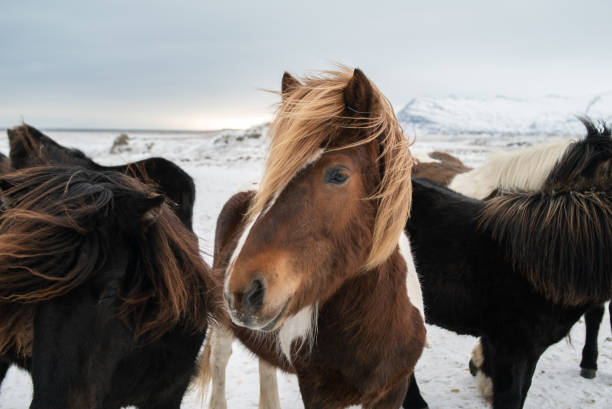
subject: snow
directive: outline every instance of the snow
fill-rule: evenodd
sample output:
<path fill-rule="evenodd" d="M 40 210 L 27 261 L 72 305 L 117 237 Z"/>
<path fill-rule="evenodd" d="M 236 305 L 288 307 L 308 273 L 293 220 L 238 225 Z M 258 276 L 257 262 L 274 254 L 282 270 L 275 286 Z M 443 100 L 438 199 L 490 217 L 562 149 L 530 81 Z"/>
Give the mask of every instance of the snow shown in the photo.
<path fill-rule="evenodd" d="M 197 185 L 194 224 L 207 260 L 211 261 L 216 218 L 223 204 L 233 193 L 253 187 L 260 177 L 263 165 L 265 125 L 245 131 L 229 131 L 190 133 L 129 132 L 129 143 L 116 154 L 111 154 L 110 149 L 118 132 L 47 132 L 60 143 L 81 149 L 101 163 L 108 165 L 137 160 L 150 156 L 163 156 L 176 162 L 194 177 Z M 538 365 L 525 407 L 529 409 L 542 409 L 609 408 L 612 397 L 612 337 L 607 312 L 599 336 L 600 353 L 598 375 L 593 381 L 579 377 L 580 355 L 584 340 L 584 324 L 580 321 L 571 331 L 571 342 L 564 340 L 553 346 L 544 354 Z M 476 381 L 468 372 L 467 363 L 476 340 L 472 337 L 458 335 L 440 328 L 428 326 L 429 344 L 417 366 L 417 374 L 422 392 L 431 409 L 454 408 L 480 409 L 489 407 L 476 391 Z M 551 133 L 566 134 L 562 124 L 554 131 L 537 134 L 497 133 L 502 128 L 487 128 L 489 133 L 473 133 L 461 127 L 461 115 L 465 114 L 464 125 L 472 121 L 468 107 L 460 111 L 460 101 L 455 104 L 458 113 L 447 115 L 453 120 L 444 122 L 444 127 L 454 126 L 453 131 L 441 133 L 444 128 L 436 115 L 450 111 L 453 99 L 443 101 L 440 111 L 429 111 L 428 118 L 437 121 L 426 131 L 406 128 L 409 134 L 417 136 L 412 151 L 426 152 L 435 149 L 444 150 L 458 156 L 474 167 L 483 162 L 487 152 L 497 149 L 512 149 L 547 139 Z M 250 353 L 236 342 L 227 373 L 228 409 L 256 409 L 258 401 L 258 371 L 257 362 Z M 14 367 L 9 371 L 0 391 L 0 409 L 18 409 L 28 407 L 32 388 L 29 374 Z M 295 375 L 279 375 L 279 386 L 282 408 L 303 408 Z M 201 408 L 197 395 L 192 391 L 184 398 L 183 409 Z M 426 104 L 434 104 L 432 100 L 419 100 L 408 111 L 415 115 Z M 503 104 L 519 104 L 511 101 L 505 102 L 500 99 L 491 109 L 492 118 Z M 0 151 L 7 153 L 7 143 L 3 139 L 0 143 Z M 498 122 L 508 129 L 513 119 Z M 580 135 L 584 132 L 578 127 L 572 129 L 573 135 Z M 479 109 L 486 107 L 485 103 L 473 102 Z M 483 121 L 482 130 L 493 123 Z M 602 100 L 610 101 L 612 95 L 606 95 Z M 535 129 L 542 129 L 541 121 Z M 517 114 L 516 118 L 529 118 Z"/>
<path fill-rule="evenodd" d="M 398 118 L 407 131 L 431 134 L 472 134 L 537 135 L 573 135 L 582 131 L 582 127 L 575 116 L 589 116 L 596 120 L 602 119 L 608 121 L 612 119 L 612 92 L 576 97 L 568 97 L 551 95 L 538 98 L 526 99 L 510 98 L 502 96 L 481 99 L 452 97 L 442 98 L 416 98 L 409 102 L 398 114 Z"/>

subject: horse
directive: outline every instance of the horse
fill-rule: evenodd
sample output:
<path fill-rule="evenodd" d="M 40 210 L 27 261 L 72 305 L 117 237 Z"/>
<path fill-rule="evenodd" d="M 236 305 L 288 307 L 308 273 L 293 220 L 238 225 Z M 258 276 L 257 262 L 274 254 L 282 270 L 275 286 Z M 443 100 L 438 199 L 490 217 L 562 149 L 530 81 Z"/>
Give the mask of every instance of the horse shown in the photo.
<path fill-rule="evenodd" d="M 573 137 L 549 141 L 516 151 L 494 153 L 483 166 L 473 169 L 467 167 L 458 159 L 447 153 L 434 151 L 424 158 L 417 156 L 418 160 L 413 169 L 413 176 L 433 180 L 469 197 L 484 199 L 497 195 L 499 191 L 510 191 L 519 190 L 536 191 L 540 189 L 549 173 L 574 141 Z M 582 350 L 581 368 L 580 375 L 585 378 L 592 379 L 596 376 L 598 351 L 598 333 L 604 313 L 604 305 L 597 305 L 585 313 L 585 344 Z M 473 363 L 480 360 L 478 349 L 475 349 L 476 354 L 470 362 L 470 370 L 475 377 L 479 367 Z M 593 134 L 597 132 L 593 127 L 593 123 L 583 117 L 582 121 L 588 132 Z M 610 316 L 610 324 L 612 327 L 612 304 L 609 304 Z"/>
<path fill-rule="evenodd" d="M 79 167 L 46 166 L 23 169 L 0 177 L 3 212 L 0 216 L 0 355 L 6 360 L 26 366 L 31 372 L 34 387 L 31 408 L 93 408 L 116 409 L 130 405 L 145 408 L 178 408 L 195 369 L 195 361 L 206 332 L 208 320 L 216 304 L 210 291 L 215 285 L 210 269 L 200 257 L 197 237 L 186 228 L 161 196 L 151 187 L 118 172 L 89 170 Z"/>
<path fill-rule="evenodd" d="M 167 203 L 177 215 L 187 228 L 192 232 L 193 208 L 195 197 L 195 185 L 192 177 L 174 163 L 163 158 L 151 158 L 124 165 L 107 167 L 98 164 L 77 149 L 64 147 L 37 129 L 27 124 L 6 130 L 10 146 L 10 158 L 0 155 L 0 174 L 6 173 L 13 169 L 20 169 L 48 165 L 78 166 L 97 171 L 116 171 L 136 178 L 154 187 L 160 193 L 166 195 Z M 0 384 L 1 384 L 11 362 L 19 364 L 25 370 L 31 366 L 17 356 L 11 356 L 4 359 L 0 358 Z"/>
<path fill-rule="evenodd" d="M 224 323 L 239 340 L 268 365 L 296 374 L 305 408 L 324 408 L 360 405 L 369 408 L 400 408 L 411 374 L 426 341 L 419 282 L 403 228 L 409 213 L 411 188 L 410 178 L 411 160 L 408 141 L 404 136 L 389 102 L 359 69 L 338 71 L 298 80 L 285 72 L 282 82 L 282 100 L 271 126 L 269 151 L 264 175 L 257 192 L 240 192 L 226 203 L 217 221 L 213 270 L 224 280 L 222 291 L 230 318 Z M 202 364 L 201 384 L 208 385 L 211 367 L 224 367 L 226 362 L 219 362 L 205 352 Z"/>
<path fill-rule="evenodd" d="M 609 250 L 612 244 L 612 193 L 610 181 L 612 166 L 612 139 L 608 131 L 591 127 L 586 138 L 571 145 L 561 160 L 555 165 L 538 192 L 506 192 L 484 201 L 467 197 L 427 179 L 413 179 L 413 207 L 406 227 L 419 268 L 428 322 L 459 333 L 481 337 L 482 346 L 478 387 L 482 394 L 492 402 L 495 409 L 517 409 L 523 407 L 538 359 L 546 349 L 566 336 L 573 325 L 590 308 L 612 298 L 612 255 Z M 406 396 L 404 407 L 411 408 L 418 391 L 410 390 Z"/>
<path fill-rule="evenodd" d="M 103 166 L 98 164 L 77 149 L 64 147 L 32 126 L 25 124 L 7 131 L 10 144 L 10 156 L 12 167 L 16 169 L 22 169 L 28 167 L 52 164 L 72 166 L 80 166 L 88 169 L 100 171 L 115 171 L 127 174 L 157 187 L 160 193 L 164 194 L 169 200 L 169 204 L 173 207 L 178 216 L 188 228 L 192 231 L 193 209 L 195 198 L 195 185 L 191 176 L 171 161 L 160 157 L 155 157 L 124 165 L 114 166 Z"/>

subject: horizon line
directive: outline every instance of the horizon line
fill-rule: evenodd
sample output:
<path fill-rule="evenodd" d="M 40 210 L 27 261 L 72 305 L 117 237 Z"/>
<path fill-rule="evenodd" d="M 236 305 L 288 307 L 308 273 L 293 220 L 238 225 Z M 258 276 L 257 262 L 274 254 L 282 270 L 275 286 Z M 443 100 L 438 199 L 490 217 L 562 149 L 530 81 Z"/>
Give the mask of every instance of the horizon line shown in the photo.
<path fill-rule="evenodd" d="M 85 127 L 50 127 L 35 127 L 43 131 L 56 132 L 118 132 L 145 133 L 149 132 L 160 133 L 202 133 L 215 132 L 232 131 L 245 130 L 249 128 L 226 128 L 204 129 L 167 129 L 143 128 L 119 127 L 107 128 Z M 8 127 L 3 125 L 0 129 L 8 130 L 14 128 L 15 126 Z M 26 124 L 25 122 L 18 126 Z"/>

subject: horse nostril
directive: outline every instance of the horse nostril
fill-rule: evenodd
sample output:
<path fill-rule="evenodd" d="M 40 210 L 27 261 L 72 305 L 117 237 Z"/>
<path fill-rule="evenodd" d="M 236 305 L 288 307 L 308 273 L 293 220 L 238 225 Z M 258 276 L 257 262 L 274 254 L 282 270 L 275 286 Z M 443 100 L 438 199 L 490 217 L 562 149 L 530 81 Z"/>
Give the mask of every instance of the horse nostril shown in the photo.
<path fill-rule="evenodd" d="M 265 294 L 265 288 L 264 284 L 263 279 L 257 278 L 253 280 L 250 288 L 244 295 L 243 301 L 245 310 L 252 314 L 257 313 L 263 307 L 263 303 Z"/>

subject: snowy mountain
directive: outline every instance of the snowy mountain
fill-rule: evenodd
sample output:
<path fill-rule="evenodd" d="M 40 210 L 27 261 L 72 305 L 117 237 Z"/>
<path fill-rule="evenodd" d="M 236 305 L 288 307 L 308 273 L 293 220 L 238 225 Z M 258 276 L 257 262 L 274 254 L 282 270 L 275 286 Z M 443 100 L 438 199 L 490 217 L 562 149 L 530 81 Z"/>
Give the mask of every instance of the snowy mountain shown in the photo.
<path fill-rule="evenodd" d="M 416 98 L 411 101 L 398 113 L 398 117 L 408 134 L 416 132 L 423 134 L 495 134 L 518 135 L 582 135 L 583 129 L 576 117 L 587 115 L 596 120 L 612 121 L 612 91 L 596 95 L 576 97 L 549 96 L 531 99 L 520 99 L 498 96 L 494 98 L 484 99 L 450 97 L 444 98 Z"/>

